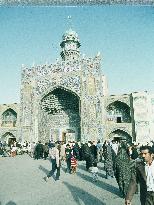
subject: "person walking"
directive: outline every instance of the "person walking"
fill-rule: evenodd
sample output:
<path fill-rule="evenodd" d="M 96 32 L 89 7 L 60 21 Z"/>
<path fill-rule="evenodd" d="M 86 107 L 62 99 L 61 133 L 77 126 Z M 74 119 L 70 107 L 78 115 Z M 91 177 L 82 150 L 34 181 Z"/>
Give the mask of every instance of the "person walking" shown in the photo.
<path fill-rule="evenodd" d="M 71 155 L 72 150 L 69 144 L 67 144 L 65 149 L 66 161 L 67 166 L 66 171 L 66 172 L 71 173 L 71 157 L 72 153 Z"/>
<path fill-rule="evenodd" d="M 90 150 L 94 160 L 98 159 L 97 158 L 97 148 L 95 144 L 93 144 L 95 143 L 90 141 L 89 144 L 90 142 Z"/>
<path fill-rule="evenodd" d="M 93 180 L 93 182 L 97 182 L 98 178 L 98 171 L 97 162 L 95 161 L 92 166 L 91 169 L 92 176 Z"/>
<path fill-rule="evenodd" d="M 84 159 L 86 162 L 86 170 L 89 171 L 89 168 L 92 167 L 92 163 L 94 162 L 94 158 L 91 152 L 90 145 L 87 144 L 89 143 L 85 143 L 83 146 L 83 155 Z"/>
<path fill-rule="evenodd" d="M 35 157 L 38 161 L 38 159 L 42 159 L 43 157 L 43 145 L 40 140 L 37 145 L 36 143 L 35 152 Z"/>
<path fill-rule="evenodd" d="M 73 147 L 72 146 L 73 154 L 78 161 L 80 158 L 79 150 L 80 148 L 77 142 L 76 141 Z"/>
<path fill-rule="evenodd" d="M 103 152 L 102 147 L 102 143 L 100 141 L 99 139 L 96 145 L 97 149 L 97 161 L 100 162 L 102 161 L 102 156 Z"/>
<path fill-rule="evenodd" d="M 49 152 L 49 149 L 47 141 L 43 146 L 43 154 L 44 160 L 46 160 L 48 156 Z"/>
<path fill-rule="evenodd" d="M 74 174 L 76 173 L 77 169 L 77 162 L 76 155 L 75 157 L 72 153 L 71 160 L 71 173 Z"/>
<path fill-rule="evenodd" d="M 52 165 L 52 169 L 48 174 L 48 175 L 43 178 L 45 179 L 43 180 L 48 181 L 49 178 L 54 175 L 54 174 L 57 169 L 56 176 L 56 181 L 59 180 L 60 174 L 60 153 L 58 148 L 58 144 L 56 143 L 52 145 L 54 146 L 53 147 L 49 149 L 49 156 L 51 160 Z"/>
<path fill-rule="evenodd" d="M 143 160 L 137 161 L 136 164 L 136 171 L 134 172 L 132 172 L 132 174 L 129 185 L 127 194 L 125 198 L 125 205 L 131 205 L 131 201 L 136 190 L 136 186 L 139 181 L 140 187 L 140 197 L 141 205 L 154 205 L 154 163 L 153 156 L 154 152 L 151 146 L 141 146 L 140 149 L 141 156 Z"/>
<path fill-rule="evenodd" d="M 115 159 L 114 167 L 115 177 L 119 187 L 120 192 L 122 195 L 122 197 L 125 197 L 127 193 L 128 188 L 130 179 L 131 178 L 131 174 L 130 159 L 128 152 L 128 150 L 127 145 L 123 142 L 122 142 L 119 148 L 119 150 Z"/>
<path fill-rule="evenodd" d="M 63 141 L 61 144 L 60 153 L 61 164 L 63 162 L 65 162 L 66 158 L 65 150 L 66 146 L 66 143 L 65 145 Z"/>
<path fill-rule="evenodd" d="M 113 162 L 113 154 L 112 149 L 109 142 L 107 141 L 106 140 L 103 146 L 103 150 L 104 162 L 104 169 L 106 173 L 106 179 L 111 179 L 109 178 L 114 177 Z"/>
<path fill-rule="evenodd" d="M 30 155 L 33 159 L 34 157 L 34 153 L 36 144 L 35 143 L 34 141 L 32 144 L 31 142 L 31 151 Z"/>

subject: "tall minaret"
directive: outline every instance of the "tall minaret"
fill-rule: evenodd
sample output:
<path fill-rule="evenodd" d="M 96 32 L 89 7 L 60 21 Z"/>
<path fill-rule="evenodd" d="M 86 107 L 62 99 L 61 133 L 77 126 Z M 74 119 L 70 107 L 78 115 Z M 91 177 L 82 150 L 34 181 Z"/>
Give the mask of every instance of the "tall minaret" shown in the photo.
<path fill-rule="evenodd" d="M 79 40 L 78 35 L 76 32 L 71 29 L 70 29 L 63 35 L 61 44 L 60 45 L 62 49 L 61 55 L 62 59 L 62 60 L 66 61 L 64 60 L 75 60 L 79 58 L 80 56 L 80 52 L 79 50 L 80 44 Z"/>

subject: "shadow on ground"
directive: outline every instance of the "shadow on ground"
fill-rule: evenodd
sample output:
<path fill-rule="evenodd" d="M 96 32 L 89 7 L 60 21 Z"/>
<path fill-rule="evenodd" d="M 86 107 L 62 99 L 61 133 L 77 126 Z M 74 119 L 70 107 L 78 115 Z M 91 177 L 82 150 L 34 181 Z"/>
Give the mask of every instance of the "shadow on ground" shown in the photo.
<path fill-rule="evenodd" d="M 40 164 L 38 168 L 42 171 L 47 175 L 48 174 L 50 170 L 49 170 L 45 168 L 41 165 Z"/>
<path fill-rule="evenodd" d="M 8 201 L 10 202 L 6 203 L 6 205 L 18 205 L 14 202 L 12 201 Z"/>
<path fill-rule="evenodd" d="M 66 167 L 61 166 L 61 170 L 66 173 L 66 169 L 67 171 Z"/>
<path fill-rule="evenodd" d="M 104 182 L 102 182 L 98 180 L 96 184 L 95 182 L 95 186 L 97 186 L 116 195 L 119 197 L 121 197 L 119 190 L 119 189 L 111 185 Z M 78 172 L 77 171 L 77 175 L 83 179 L 92 183 L 93 185 L 92 179 L 93 178 L 84 174 L 82 174 Z"/>
<path fill-rule="evenodd" d="M 105 178 L 106 180 L 106 175 L 102 174 L 103 173 L 98 173 L 98 176 L 102 178 Z"/>
<path fill-rule="evenodd" d="M 73 186 L 67 182 L 63 182 L 70 191 L 72 195 L 75 202 L 79 205 L 81 205 L 81 201 L 86 205 L 86 204 L 91 205 L 105 205 L 105 203 L 104 203 L 97 198 L 87 192 L 86 192 L 80 188 L 79 188 L 75 186 Z"/>
<path fill-rule="evenodd" d="M 80 169 L 86 171 L 86 166 L 82 165 L 78 165 L 77 169 Z M 101 178 L 106 178 L 105 174 L 99 173 L 98 172 L 98 176 L 103 177 Z M 103 170 L 102 166 L 101 169 L 100 168 L 100 167 L 97 168 L 100 170 Z"/>

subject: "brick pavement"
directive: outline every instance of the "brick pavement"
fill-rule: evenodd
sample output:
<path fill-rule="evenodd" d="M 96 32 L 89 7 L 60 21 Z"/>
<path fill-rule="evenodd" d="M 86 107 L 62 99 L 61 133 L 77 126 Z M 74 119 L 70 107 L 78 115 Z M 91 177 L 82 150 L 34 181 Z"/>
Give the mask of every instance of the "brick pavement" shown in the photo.
<path fill-rule="evenodd" d="M 26 155 L 18 156 L 14 158 L 0 158 L 0 205 L 115 205 L 124 205 L 124 199 L 120 198 L 118 187 L 115 179 L 105 179 L 105 174 L 103 170 L 103 164 L 100 162 L 98 166 L 99 170 L 99 177 L 97 182 L 92 182 L 92 178 L 90 173 L 85 170 L 85 162 L 79 162 L 79 163 L 76 175 L 69 174 L 64 172 L 66 166 L 63 164 L 61 169 L 61 173 L 60 180 L 56 182 L 53 177 L 47 182 L 44 181 L 43 178 L 48 172 L 51 168 L 50 160 L 35 160 Z M 139 205 L 139 196 L 135 195 L 132 205 Z"/>

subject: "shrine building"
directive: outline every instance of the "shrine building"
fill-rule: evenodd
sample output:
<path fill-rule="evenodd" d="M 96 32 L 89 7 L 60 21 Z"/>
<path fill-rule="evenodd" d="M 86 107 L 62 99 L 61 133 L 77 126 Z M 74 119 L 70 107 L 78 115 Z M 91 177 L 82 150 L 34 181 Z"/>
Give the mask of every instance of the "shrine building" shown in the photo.
<path fill-rule="evenodd" d="M 87 57 L 79 52 L 81 44 L 77 33 L 71 29 L 62 36 L 62 40 L 60 44 L 61 50 L 61 59 L 52 64 L 37 65 L 29 68 L 22 65 L 21 82 L 21 95 L 19 104 L 4 104 L 0 105 L 0 140 L 5 141 L 15 140 L 20 141 L 39 142 L 37 141 L 48 142 L 49 140 L 58 141 L 80 141 L 82 142 L 102 140 L 102 143 L 105 139 L 124 140 L 131 142 L 145 142 L 154 140 L 154 95 L 146 91 L 120 95 L 109 95 L 107 79 L 103 72 L 101 61 L 101 56 L 99 53 L 92 57 Z"/>

